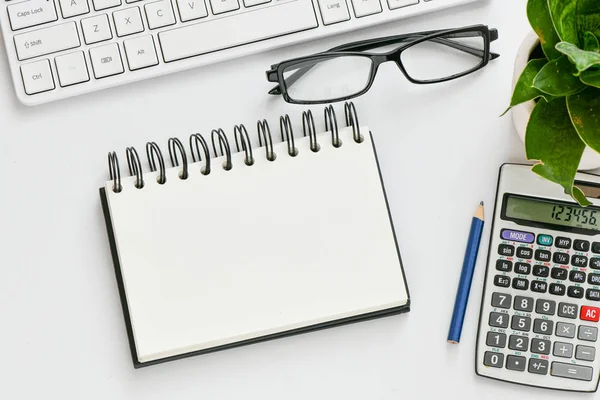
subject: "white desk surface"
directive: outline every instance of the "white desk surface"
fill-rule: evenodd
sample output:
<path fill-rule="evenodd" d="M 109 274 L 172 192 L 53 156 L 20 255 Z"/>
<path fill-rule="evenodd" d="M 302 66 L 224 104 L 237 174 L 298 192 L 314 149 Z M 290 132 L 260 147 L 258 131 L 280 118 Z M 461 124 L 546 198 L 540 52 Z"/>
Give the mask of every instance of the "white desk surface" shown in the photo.
<path fill-rule="evenodd" d="M 509 103 L 514 55 L 528 28 L 524 0 L 489 0 L 482 3 L 258 55 L 33 108 L 21 107 L 14 94 L 4 49 L 0 54 L 0 167 L 2 184 L 0 246 L 0 399 L 60 398 L 65 399 L 298 399 L 317 398 L 378 399 L 508 399 L 574 399 L 577 395 L 513 385 L 477 377 L 474 371 L 475 340 L 490 225 L 486 227 L 460 346 L 445 343 L 472 213 L 481 199 L 488 205 L 486 216 L 491 219 L 498 169 L 503 162 L 524 162 L 524 151 L 509 117 L 499 117 Z M 483 23 L 499 29 L 500 39 L 492 44 L 501 57 L 474 75 L 444 84 L 425 86 L 410 85 L 393 64 L 383 65 L 371 90 L 356 102 L 362 122 L 371 126 L 374 133 L 413 302 L 411 313 L 190 358 L 139 370 L 133 368 L 97 189 L 108 179 L 106 155 L 109 150 L 118 150 L 124 170 L 125 147 L 132 144 L 142 150 L 146 141 L 155 140 L 165 148 L 168 137 L 177 135 L 184 139 L 192 132 L 206 132 L 215 127 L 231 128 L 241 121 L 253 127 L 258 117 L 268 117 L 274 124 L 279 113 L 289 112 L 297 122 L 304 107 L 287 105 L 279 98 L 269 96 L 264 71 L 274 62 L 319 51 L 353 40 L 405 32 Z"/>

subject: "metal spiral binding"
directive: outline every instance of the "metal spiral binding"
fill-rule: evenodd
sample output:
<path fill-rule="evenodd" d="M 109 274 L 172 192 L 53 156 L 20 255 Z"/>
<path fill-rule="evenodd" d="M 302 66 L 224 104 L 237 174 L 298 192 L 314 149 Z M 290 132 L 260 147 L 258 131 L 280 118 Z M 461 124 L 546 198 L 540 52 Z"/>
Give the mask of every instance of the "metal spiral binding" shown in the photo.
<path fill-rule="evenodd" d="M 210 149 L 207 142 L 200 133 L 190 135 L 189 142 L 191 158 L 193 163 L 204 161 L 204 166 L 199 170 L 203 176 L 211 173 L 211 158 Z M 179 167 L 181 161 L 182 169 L 179 175 L 180 179 L 187 179 L 190 173 L 185 145 L 177 138 L 170 138 L 168 142 L 169 157 L 173 168 Z M 225 170 L 233 169 L 231 145 L 223 129 L 216 129 L 211 131 L 211 140 L 214 157 L 225 156 L 227 161 L 222 165 Z M 146 147 L 146 152 L 151 172 L 159 171 L 157 181 L 160 185 L 166 183 L 166 167 L 164 158 L 159 146 L 154 142 L 147 142 Z M 251 167 L 255 162 L 250 136 L 243 124 L 234 126 L 234 136 L 237 152 L 244 151 L 245 155 L 244 162 Z M 127 147 L 126 151 L 128 168 L 131 176 L 135 176 L 135 188 L 142 189 L 145 185 L 141 160 L 135 148 Z M 270 127 L 266 120 L 258 120 L 257 125 L 257 133 L 260 147 L 265 147 L 266 159 L 270 161 L 276 160 Z M 345 121 L 346 126 L 352 128 L 354 142 L 362 143 L 365 139 L 361 134 L 357 111 L 352 101 L 344 104 Z M 340 138 L 337 118 L 333 106 L 327 106 L 324 111 L 325 130 L 331 133 L 332 145 L 337 148 L 343 146 Z M 289 115 L 280 117 L 280 128 L 281 140 L 287 142 L 288 154 L 293 157 L 299 154 L 298 150 L 295 146 L 295 141 L 292 124 Z M 314 117 L 312 111 L 308 110 L 302 113 L 302 124 L 304 136 L 309 136 L 311 151 L 317 152 L 321 149 L 317 139 Z M 109 152 L 108 157 L 109 172 L 113 192 L 118 193 L 123 190 L 119 161 L 115 152 Z"/>

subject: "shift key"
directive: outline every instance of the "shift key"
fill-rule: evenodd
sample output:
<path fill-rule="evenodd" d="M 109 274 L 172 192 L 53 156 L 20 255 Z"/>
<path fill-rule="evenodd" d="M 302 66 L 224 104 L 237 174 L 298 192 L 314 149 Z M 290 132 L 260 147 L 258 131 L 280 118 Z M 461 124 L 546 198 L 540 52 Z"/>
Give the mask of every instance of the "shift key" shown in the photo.
<path fill-rule="evenodd" d="M 18 58 L 20 61 L 69 49 L 75 48 L 80 46 L 80 41 L 75 22 L 71 22 L 37 30 L 13 36 Z"/>
<path fill-rule="evenodd" d="M 12 30 L 18 30 L 58 20 L 54 2 L 55 1 L 39 0 L 31 0 L 15 4 L 11 4 L 7 6 L 8 14 Z"/>

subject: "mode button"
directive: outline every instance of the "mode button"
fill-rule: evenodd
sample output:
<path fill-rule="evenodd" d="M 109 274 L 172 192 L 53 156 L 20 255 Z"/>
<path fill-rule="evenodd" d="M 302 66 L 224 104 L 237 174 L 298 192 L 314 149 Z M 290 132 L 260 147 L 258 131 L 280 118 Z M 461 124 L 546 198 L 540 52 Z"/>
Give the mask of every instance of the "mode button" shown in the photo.
<path fill-rule="evenodd" d="M 518 242 L 525 243 L 533 243 L 535 236 L 531 233 L 505 229 L 501 231 L 501 238 L 505 240 Z"/>

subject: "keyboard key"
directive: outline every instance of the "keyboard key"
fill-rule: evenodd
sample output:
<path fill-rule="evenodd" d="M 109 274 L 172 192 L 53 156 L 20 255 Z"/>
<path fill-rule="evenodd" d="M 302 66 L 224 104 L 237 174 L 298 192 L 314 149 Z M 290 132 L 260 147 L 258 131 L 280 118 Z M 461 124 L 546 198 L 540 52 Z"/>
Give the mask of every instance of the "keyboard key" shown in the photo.
<path fill-rule="evenodd" d="M 79 51 L 68 54 L 55 57 L 55 61 L 59 82 L 61 87 L 69 86 L 89 81 L 90 79 L 88 70 L 83 51 Z"/>
<path fill-rule="evenodd" d="M 92 44 L 97 43 L 103 41 L 112 39 L 112 33 L 110 27 L 108 16 L 105 14 L 101 14 L 96 16 L 84 19 L 81 20 L 82 29 L 84 38 L 86 44 Z"/>
<path fill-rule="evenodd" d="M 559 337 L 572 338 L 576 337 L 575 336 L 575 331 L 576 327 L 574 324 L 559 322 L 558 321 L 555 334 Z"/>
<path fill-rule="evenodd" d="M 561 377 L 572 379 L 587 381 L 591 381 L 593 374 L 593 368 L 591 367 L 579 365 L 575 365 L 568 363 L 552 362 L 551 375 Z"/>
<path fill-rule="evenodd" d="M 539 277 L 548 277 L 550 273 L 550 268 L 546 266 L 540 265 L 535 265 L 533 268 L 533 275 Z"/>
<path fill-rule="evenodd" d="M 62 12 L 63 18 L 67 18 L 71 17 L 85 14 L 90 12 L 89 6 L 87 0 L 60 0 L 60 7 Z"/>
<path fill-rule="evenodd" d="M 419 3 L 419 0 L 387 0 L 388 2 L 389 7 L 391 10 L 417 4 Z"/>
<path fill-rule="evenodd" d="M 575 286 L 569 286 L 567 290 L 567 293 L 568 297 L 577 298 L 583 298 L 584 294 L 584 292 L 583 288 Z"/>
<path fill-rule="evenodd" d="M 589 251 L 590 247 L 590 243 L 589 241 L 581 240 L 575 240 L 573 245 L 573 249 L 577 251 L 584 252 L 585 252 Z"/>
<path fill-rule="evenodd" d="M 571 240 L 570 238 L 562 237 L 557 237 L 556 240 L 555 245 L 557 248 L 566 249 L 570 249 L 571 247 Z"/>
<path fill-rule="evenodd" d="M 586 279 L 586 274 L 587 273 L 579 271 L 573 270 L 569 272 L 569 280 L 573 282 L 580 283 L 584 283 Z"/>
<path fill-rule="evenodd" d="M 527 263 L 523 263 L 519 262 L 515 264 L 515 267 L 514 272 L 518 274 L 525 275 L 526 275 L 530 274 L 531 270 L 531 265 Z"/>
<path fill-rule="evenodd" d="M 588 283 L 591 285 L 600 285 L 600 274 L 589 274 L 588 277 Z"/>
<path fill-rule="evenodd" d="M 556 308 L 556 302 L 548 300 L 538 299 L 536 303 L 536 313 L 547 315 L 554 315 Z"/>
<path fill-rule="evenodd" d="M 238 10 L 240 7 L 238 0 L 210 0 L 211 7 L 214 15 L 216 15 L 236 10 Z"/>
<path fill-rule="evenodd" d="M 508 327 L 509 319 L 509 318 L 508 314 L 491 312 L 493 313 L 490 313 L 489 321 L 489 325 L 493 327 L 506 328 Z"/>
<path fill-rule="evenodd" d="M 509 309 L 511 305 L 512 296 L 511 295 L 502 293 L 494 292 L 492 295 L 491 305 L 494 307 L 500 308 Z"/>
<path fill-rule="evenodd" d="M 486 345 L 491 347 L 504 348 L 506 345 L 506 334 L 502 333 L 492 332 L 488 332 L 487 334 L 486 341 Z"/>
<path fill-rule="evenodd" d="M 541 281 L 532 281 L 531 284 L 531 290 L 538 293 L 545 293 L 547 290 L 547 282 Z"/>
<path fill-rule="evenodd" d="M 268 3 L 272 1 L 270 0 L 243 0 L 246 7 L 250 7 L 253 6 Z"/>
<path fill-rule="evenodd" d="M 553 331 L 554 323 L 553 321 L 549 320 L 539 319 L 535 319 L 533 323 L 533 332 L 538 334 L 547 335 L 551 335 Z"/>
<path fill-rule="evenodd" d="M 531 327 L 531 318 L 521 316 L 513 315 L 511 322 L 511 329 L 527 332 L 530 331 Z"/>
<path fill-rule="evenodd" d="M 594 257 L 590 259 L 590 262 L 589 267 L 593 269 L 600 269 L 600 258 L 598 257 Z"/>
<path fill-rule="evenodd" d="M 502 368 L 504 361 L 504 354 L 500 353 L 492 352 L 490 352 L 489 351 L 484 353 L 484 365 L 489 367 Z"/>
<path fill-rule="evenodd" d="M 170 0 L 163 0 L 144 5 L 147 18 L 148 24 L 149 29 L 155 29 L 175 24 L 176 22 L 172 6 Z M 234 1 L 237 3 L 237 0 Z M 219 4 L 221 1 L 219 0 Z"/>
<path fill-rule="evenodd" d="M 121 37 L 145 31 L 144 28 L 140 11 L 139 7 L 134 7 L 126 9 L 122 10 L 113 12 L 113 18 L 115 26 L 117 36 Z"/>
<path fill-rule="evenodd" d="M 587 289 L 586 294 L 586 299 L 594 301 L 600 301 L 600 290 L 592 289 Z"/>
<path fill-rule="evenodd" d="M 591 249 L 593 253 L 600 254 L 600 242 L 593 242 L 592 247 Z"/>
<path fill-rule="evenodd" d="M 155 47 L 154 41 L 151 35 L 125 40 L 124 43 L 125 52 L 128 62 L 130 71 L 136 70 L 152 66 L 158 65 L 158 59 Z"/>
<path fill-rule="evenodd" d="M 513 262 L 506 260 L 499 259 L 501 260 L 497 260 L 496 265 L 496 269 L 499 271 L 506 272 L 510 272 L 512 269 Z"/>
<path fill-rule="evenodd" d="M 565 253 L 556 252 L 553 256 L 553 262 L 558 264 L 567 265 L 568 265 L 569 261 L 569 255 Z"/>
<path fill-rule="evenodd" d="M 539 234 L 537 238 L 537 243 L 542 246 L 552 246 L 553 242 L 553 237 L 549 235 L 543 234 Z"/>
<path fill-rule="evenodd" d="M 53 79 L 49 60 L 46 59 L 22 65 L 20 66 L 25 92 L 29 95 L 35 94 L 55 89 L 55 85 Z"/>
<path fill-rule="evenodd" d="M 501 230 L 501 238 L 504 240 L 518 242 L 532 244 L 534 241 L 535 236 L 531 233 L 512 230 L 506 229 Z"/>
<path fill-rule="evenodd" d="M 382 12 L 382 8 L 379 0 L 352 0 L 354 10 L 356 17 L 362 17 Z"/>
<path fill-rule="evenodd" d="M 594 361 L 595 359 L 595 351 L 596 351 L 594 347 L 579 345 L 576 348 L 575 354 L 575 358 L 578 360 L 589 361 Z"/>
<path fill-rule="evenodd" d="M 551 350 L 551 341 L 549 340 L 540 339 L 534 338 L 531 342 L 531 352 L 533 353 L 540 354 L 549 355 Z"/>
<path fill-rule="evenodd" d="M 550 293 L 554 295 L 563 296 L 566 292 L 566 286 L 561 284 L 553 284 L 555 283 L 551 284 L 550 283 L 549 292 Z"/>
<path fill-rule="evenodd" d="M 502 244 L 500 244 L 498 248 L 498 253 L 503 256 L 510 257 L 514 256 L 515 250 L 514 246 L 510 245 Z"/>
<path fill-rule="evenodd" d="M 80 46 L 79 38 L 76 26 L 74 22 L 71 22 L 63 24 L 57 25 L 20 34 L 14 36 L 14 41 L 18 58 L 20 61 L 69 49 L 75 48 Z"/>
<path fill-rule="evenodd" d="M 588 262 L 588 258 L 584 256 L 577 255 L 573 255 L 571 258 L 571 263 L 573 266 L 580 267 L 586 267 Z"/>
<path fill-rule="evenodd" d="M 97 79 L 122 73 L 124 72 L 124 70 L 120 53 L 117 43 L 112 43 L 102 46 L 93 48 L 89 50 L 90 57 L 92 64 L 94 75 Z"/>
<path fill-rule="evenodd" d="M 542 250 L 539 249 L 535 251 L 535 258 L 537 261 L 548 262 L 551 260 L 551 255 L 550 251 Z"/>
<path fill-rule="evenodd" d="M 510 370 L 520 371 L 524 371 L 526 366 L 526 358 L 521 356 L 508 355 L 506 363 L 506 368 Z"/>
<path fill-rule="evenodd" d="M 554 279 L 564 280 L 567 279 L 568 274 L 568 270 L 564 268 L 554 267 L 551 271 L 551 277 Z"/>
<path fill-rule="evenodd" d="M 516 255 L 518 258 L 527 259 L 531 259 L 533 256 L 533 251 L 531 248 L 525 247 L 518 247 L 517 250 Z"/>
<path fill-rule="evenodd" d="M 94 10 L 98 11 L 114 7 L 121 5 L 121 0 L 92 0 L 94 5 Z"/>
<path fill-rule="evenodd" d="M 580 319 L 583 320 L 587 321 L 598 322 L 600 319 L 600 308 L 587 306 L 581 306 Z"/>
<path fill-rule="evenodd" d="M 58 18 L 53 1 L 39 0 L 33 0 L 14 4 L 11 4 L 6 7 L 12 30 L 14 31 L 58 20 Z"/>
<path fill-rule="evenodd" d="M 529 343 L 529 339 L 528 338 L 523 336 L 511 335 L 509 339 L 509 341 L 508 348 L 512 350 L 522 351 L 524 352 L 528 350 Z"/>
<path fill-rule="evenodd" d="M 519 296 L 515 296 L 514 305 L 514 309 L 518 311 L 524 311 L 529 312 L 533 311 L 534 302 L 533 298 L 529 297 Z"/>
<path fill-rule="evenodd" d="M 496 275 L 494 278 L 494 285 L 500 287 L 509 287 L 510 285 L 511 279 L 508 277 L 500 275 Z"/>
<path fill-rule="evenodd" d="M 185 22 L 207 17 L 208 13 L 204 0 L 177 0 L 178 7 L 180 16 L 182 22 Z M 245 5 L 248 6 L 248 4 Z"/>
<path fill-rule="evenodd" d="M 319 0 L 319 6 L 324 25 L 329 25 L 340 22 L 349 20 L 350 16 L 346 0 Z"/>
<path fill-rule="evenodd" d="M 553 355 L 558 357 L 565 358 L 572 358 L 573 354 L 573 344 L 569 343 L 561 342 L 555 342 L 554 344 Z"/>
<path fill-rule="evenodd" d="M 560 302 L 558 308 L 558 316 L 572 319 L 576 319 L 577 317 L 578 306 L 576 304 L 564 303 Z"/>
<path fill-rule="evenodd" d="M 535 358 L 530 358 L 529 362 L 528 371 L 529 372 L 535 374 L 546 375 L 548 371 L 549 361 L 547 360 Z"/>
<path fill-rule="evenodd" d="M 582 325 L 579 327 L 578 334 L 578 339 L 581 340 L 587 341 L 594 342 L 597 340 L 598 332 L 598 328 L 594 327 L 586 326 Z"/>
<path fill-rule="evenodd" d="M 514 278 L 513 281 L 512 286 L 514 289 L 523 290 L 527 290 L 529 286 L 529 281 L 525 279 L 518 278 Z"/>

